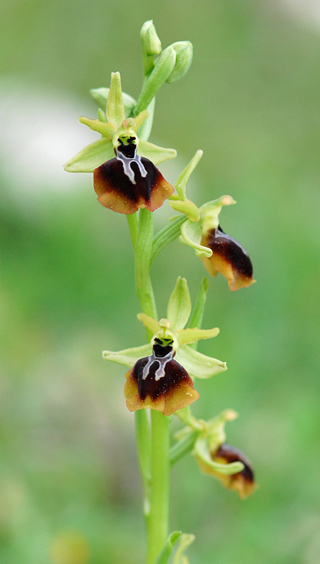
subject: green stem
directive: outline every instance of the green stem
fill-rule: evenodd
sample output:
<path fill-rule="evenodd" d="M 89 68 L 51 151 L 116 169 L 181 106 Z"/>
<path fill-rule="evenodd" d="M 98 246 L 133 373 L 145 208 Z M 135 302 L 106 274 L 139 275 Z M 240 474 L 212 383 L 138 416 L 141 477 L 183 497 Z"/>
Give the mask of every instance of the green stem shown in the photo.
<path fill-rule="evenodd" d="M 148 536 L 147 559 L 147 564 L 153 564 L 162 548 L 168 535 L 169 509 L 170 481 L 170 474 L 169 453 L 170 443 L 169 428 L 170 420 L 160 412 L 153 410 L 151 411 L 152 431 L 152 444 L 151 467 L 152 478 L 151 482 L 150 513 L 148 523 Z"/>
<path fill-rule="evenodd" d="M 134 214 L 130 214 L 126 215 L 129 228 L 132 243 L 133 249 L 135 249 L 136 239 L 137 239 L 139 224 L 138 219 L 138 215 L 139 214 L 135 213 Z"/>
<path fill-rule="evenodd" d="M 141 209 L 139 219 L 139 228 L 135 248 L 135 270 L 136 290 L 143 312 L 157 320 L 157 310 L 152 286 L 149 274 L 151 263 L 150 259 L 153 239 L 153 219 L 152 212 L 145 209 Z M 148 330 L 147 334 L 148 340 L 152 337 L 151 333 Z"/>
<path fill-rule="evenodd" d="M 160 412 L 151 409 L 151 454 L 149 445 L 150 438 L 143 418 L 147 419 L 145 411 L 143 416 L 136 414 L 136 420 L 137 438 L 140 466 L 143 476 L 145 501 L 144 505 L 147 530 L 147 564 L 153 564 L 164 544 L 168 534 L 170 474 L 169 453 L 170 443 L 169 426 L 170 420 Z M 149 273 L 150 272 L 153 237 L 153 214 L 144 208 L 139 211 L 139 226 L 134 247 L 135 257 L 135 270 L 136 290 L 143 312 L 157 320 L 157 310 L 152 286 Z M 147 330 L 147 338 L 151 340 L 152 334 Z M 142 436 L 147 432 L 148 438 Z"/>

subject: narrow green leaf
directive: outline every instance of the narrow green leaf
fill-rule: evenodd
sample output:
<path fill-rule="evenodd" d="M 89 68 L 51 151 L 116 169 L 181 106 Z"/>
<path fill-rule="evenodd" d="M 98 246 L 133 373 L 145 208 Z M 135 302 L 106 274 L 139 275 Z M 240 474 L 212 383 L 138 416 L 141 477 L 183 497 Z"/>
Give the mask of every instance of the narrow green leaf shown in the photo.
<path fill-rule="evenodd" d="M 172 331 L 175 331 L 183 328 L 186 324 L 190 315 L 191 311 L 191 300 L 187 282 L 185 278 L 178 277 L 175 287 L 169 299 L 167 311 L 167 317 L 170 322 Z"/>
<path fill-rule="evenodd" d="M 196 441 L 194 452 L 195 455 L 201 459 L 203 463 L 211 468 L 220 474 L 229 475 L 235 474 L 242 471 L 244 468 L 244 464 L 241 462 L 235 462 L 227 464 L 223 464 L 215 462 L 211 459 L 209 448 L 206 439 L 200 438 Z"/>
<path fill-rule="evenodd" d="M 93 172 L 95 168 L 96 168 L 108 160 L 114 157 L 114 152 L 112 142 L 104 138 L 96 141 L 83 149 L 64 165 L 64 169 L 69 172 Z"/>
<path fill-rule="evenodd" d="M 104 359 L 115 363 L 131 367 L 141 358 L 147 357 L 147 356 L 151 355 L 152 350 L 150 344 L 142 346 L 123 350 L 117 352 L 107 351 L 108 350 L 101 352 Z"/>
<path fill-rule="evenodd" d="M 191 452 L 195 444 L 198 434 L 198 433 L 194 431 L 190 433 L 190 432 L 181 439 L 174 444 L 170 449 L 170 462 L 171 466 L 172 466 L 187 454 Z"/>
<path fill-rule="evenodd" d="M 184 216 L 180 215 L 172 220 L 168 225 L 158 232 L 154 238 L 153 245 L 152 249 L 151 262 L 152 263 L 158 254 L 169 244 L 179 237 L 181 233 L 181 225 L 188 219 Z"/>
<path fill-rule="evenodd" d="M 175 531 L 170 534 L 159 555 L 156 560 L 154 564 L 168 564 L 172 551 L 172 550 L 174 546 L 182 535 L 181 531 Z"/>
<path fill-rule="evenodd" d="M 226 363 L 214 358 L 202 354 L 186 345 L 179 347 L 176 357 L 176 359 L 186 370 L 190 376 L 202 379 L 207 379 L 227 369 Z"/>
<path fill-rule="evenodd" d="M 199 340 L 212 338 L 218 335 L 219 331 L 219 328 L 215 328 L 207 330 L 199 329 L 195 327 L 193 328 L 189 328 L 177 331 L 178 344 L 181 345 L 193 343 Z"/>
<path fill-rule="evenodd" d="M 175 158 L 177 154 L 176 150 L 168 148 L 163 148 L 146 141 L 140 139 L 139 142 L 137 152 L 139 155 L 147 158 L 153 162 L 156 165 L 167 160 Z"/>

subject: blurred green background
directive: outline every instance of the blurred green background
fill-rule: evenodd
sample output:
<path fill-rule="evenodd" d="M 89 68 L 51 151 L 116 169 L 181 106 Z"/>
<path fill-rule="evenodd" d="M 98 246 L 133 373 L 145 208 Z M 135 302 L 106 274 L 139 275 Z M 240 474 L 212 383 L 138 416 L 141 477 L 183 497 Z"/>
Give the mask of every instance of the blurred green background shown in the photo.
<path fill-rule="evenodd" d="M 222 276 L 211 280 L 204 327 L 219 326 L 221 333 L 215 340 L 201 344 L 200 350 L 228 362 L 229 371 L 197 386 L 201 396 L 194 408 L 197 417 L 209 417 L 230 406 L 242 416 L 228 427 L 228 441 L 245 452 L 253 462 L 260 488 L 255 495 L 243 502 L 208 476 L 201 475 L 192 457 L 178 464 L 173 471 L 171 528 L 195 533 L 197 538 L 189 553 L 191 562 L 205 564 L 271 564 L 318 564 L 320 550 L 318 349 L 320 252 L 319 239 L 320 23 L 290 12 L 289 5 L 251 0 L 145 1 L 4 0 L 1 5 L 0 152 L 1 265 L 0 494 L 0 564 L 142 564 L 144 551 L 140 480 L 136 462 L 133 415 L 126 411 L 123 395 L 125 369 L 102 362 L 101 349 L 115 350 L 144 343 L 144 331 L 136 319 L 139 306 L 133 291 L 133 263 L 126 218 L 97 205 L 90 175 L 67 175 L 61 165 L 96 136 L 77 122 L 78 115 L 95 116 L 96 108 L 88 93 L 90 88 L 109 85 L 110 71 L 120 71 L 124 90 L 137 97 L 142 75 L 139 34 L 143 21 L 153 18 L 163 46 L 186 38 L 194 43 L 194 62 L 186 78 L 163 88 L 158 96 L 152 141 L 178 150 L 178 159 L 160 167 L 171 183 L 199 147 L 205 154 L 189 185 L 189 195 L 197 204 L 230 193 L 239 204 L 222 210 L 221 227 L 244 244 L 253 261 L 256 285 L 232 294 Z M 156 260 L 152 272 L 161 317 L 178 274 L 187 277 L 193 297 L 205 272 L 192 250 L 176 242 Z M 158 228 L 165 224 L 169 206 L 165 205 L 155 216 Z"/>

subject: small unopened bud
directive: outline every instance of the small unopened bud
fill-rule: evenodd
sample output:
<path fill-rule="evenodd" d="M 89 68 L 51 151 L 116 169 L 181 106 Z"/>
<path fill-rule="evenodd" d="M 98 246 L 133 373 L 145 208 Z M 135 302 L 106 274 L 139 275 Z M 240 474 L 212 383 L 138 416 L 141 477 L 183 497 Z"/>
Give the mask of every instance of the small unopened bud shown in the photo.
<path fill-rule="evenodd" d="M 159 55 L 161 52 L 161 42 L 156 32 L 156 30 L 152 20 L 149 20 L 144 23 L 140 31 L 140 35 L 144 50 L 146 55 L 150 56 Z"/>
<path fill-rule="evenodd" d="M 159 89 L 167 80 L 172 73 L 175 67 L 176 57 L 176 53 L 173 47 L 169 46 L 161 52 L 151 73 L 145 83 L 138 99 L 134 114 L 137 115 L 143 110 L 147 108 Z"/>
<path fill-rule="evenodd" d="M 193 56 L 193 47 L 191 42 L 187 41 L 182 41 L 178 42 L 174 42 L 171 46 L 175 51 L 176 57 L 175 65 L 172 72 L 166 81 L 168 83 L 172 83 L 180 79 L 185 76 L 189 69 L 191 65 Z"/>

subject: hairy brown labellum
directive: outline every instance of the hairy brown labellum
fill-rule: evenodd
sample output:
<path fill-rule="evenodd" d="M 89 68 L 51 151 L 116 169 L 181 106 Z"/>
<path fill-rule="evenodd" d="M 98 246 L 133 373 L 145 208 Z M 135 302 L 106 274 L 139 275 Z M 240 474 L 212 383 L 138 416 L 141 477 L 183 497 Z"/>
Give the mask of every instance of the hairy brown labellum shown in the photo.
<path fill-rule="evenodd" d="M 216 471 L 212 468 L 199 461 L 201 468 L 205 473 L 213 475 L 219 479 L 226 488 L 237 492 L 240 498 L 244 499 L 253 493 L 256 488 L 253 469 L 249 460 L 239 449 L 225 443 L 220 445 L 218 449 L 210 453 L 211 457 L 213 461 L 222 464 L 229 464 L 235 462 L 240 462 L 244 465 L 244 469 L 240 472 L 229 475 L 222 474 Z"/>
<path fill-rule="evenodd" d="M 244 249 L 235 239 L 224 233 L 219 225 L 218 228 L 209 230 L 202 238 L 201 245 L 211 248 L 212 256 L 208 258 L 202 258 L 203 263 L 210 274 L 215 277 L 219 272 L 228 279 L 228 283 L 230 290 L 234 291 L 244 287 L 248 287 L 254 282 L 253 277 L 253 270 L 251 261 L 248 255 Z"/>
<path fill-rule="evenodd" d="M 133 411 L 143 408 L 151 408 L 160 411 L 165 415 L 170 415 L 174 412 L 194 402 L 200 395 L 195 391 L 192 380 L 184 368 L 178 362 L 173 359 L 174 354 L 170 345 L 163 345 L 156 343 L 153 348 L 153 355 L 140 359 L 126 375 L 127 381 L 125 385 L 125 391 L 126 403 L 129 411 Z"/>
<path fill-rule="evenodd" d="M 117 151 L 116 157 L 106 162 L 94 170 L 94 189 L 98 197 L 98 201 L 104 206 L 118 213 L 131 214 L 136 212 L 140 208 L 146 208 L 150 211 L 154 211 L 162 205 L 165 200 L 173 193 L 174 189 L 164 178 L 160 172 L 149 159 L 136 155 L 136 147 L 134 143 L 129 140 L 129 144 L 125 145 L 121 144 Z"/>

